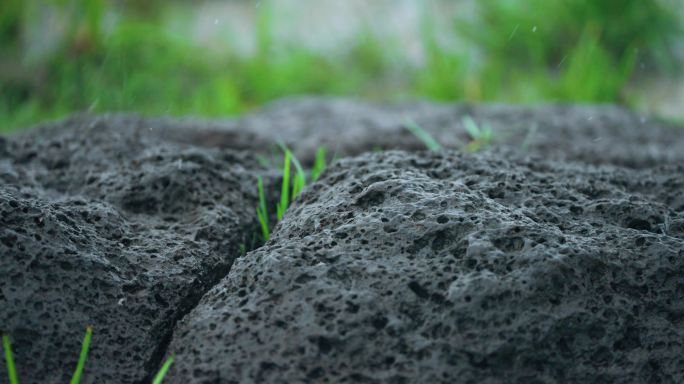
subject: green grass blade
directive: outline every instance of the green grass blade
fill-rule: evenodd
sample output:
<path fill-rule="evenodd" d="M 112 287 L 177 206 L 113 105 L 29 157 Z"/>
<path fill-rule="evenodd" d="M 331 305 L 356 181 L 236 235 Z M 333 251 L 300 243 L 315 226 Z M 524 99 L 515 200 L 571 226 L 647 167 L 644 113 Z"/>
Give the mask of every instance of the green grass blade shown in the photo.
<path fill-rule="evenodd" d="M 295 155 L 291 153 L 292 162 L 294 163 L 297 173 L 304 175 L 305 175 L 304 169 L 303 168 L 301 164 Z"/>
<path fill-rule="evenodd" d="M 280 202 L 277 207 L 277 217 L 279 221 L 283 218 L 284 214 L 288 207 L 289 203 L 289 197 L 291 165 L 290 165 L 292 156 L 290 151 L 286 149 L 285 153 L 283 169 L 283 176 Z"/>
<path fill-rule="evenodd" d="M 86 333 L 83 340 L 82 347 L 76 369 L 72 378 L 69 384 L 79 384 L 81 380 L 82 373 L 84 369 L 92 336 L 92 326 L 88 326 L 86 329 Z"/>
<path fill-rule="evenodd" d="M 489 125 L 485 125 L 482 130 L 482 134 L 480 139 L 483 143 L 486 147 L 487 146 L 491 145 L 494 139 L 494 133 L 492 129 Z"/>
<path fill-rule="evenodd" d="M 441 145 L 425 130 L 413 121 L 407 121 L 404 125 L 409 131 L 421 141 L 430 151 L 437 152 L 441 150 Z"/>
<path fill-rule="evenodd" d="M 465 116 L 462 120 L 463 125 L 472 140 L 478 140 L 481 138 L 482 134 L 481 130 L 470 116 Z"/>
<path fill-rule="evenodd" d="M 305 188 L 306 184 L 306 174 L 301 164 L 296 157 L 297 156 L 292 155 L 292 161 L 295 165 L 296 171 L 293 181 L 293 193 L 292 191 L 291 201 L 294 201 L 299 193 Z"/>
<path fill-rule="evenodd" d="M 174 358 L 173 356 L 170 356 L 165 362 L 159 371 L 155 376 L 153 380 L 152 384 L 161 384 L 164 378 L 168 372 L 172 364 L 173 364 Z"/>
<path fill-rule="evenodd" d="M 293 202 L 305 187 L 306 183 L 305 179 L 305 175 L 298 173 L 294 176 L 293 185 L 292 196 L 291 201 Z"/>
<path fill-rule="evenodd" d="M 258 185 L 259 205 L 257 208 L 257 214 L 260 224 L 263 238 L 264 242 L 268 241 L 270 236 L 269 223 L 264 190 L 263 184 L 263 180 L 260 175 L 258 178 Z"/>
<path fill-rule="evenodd" d="M 261 229 L 263 241 L 266 242 L 269 240 L 270 236 L 270 231 L 268 225 L 267 218 L 258 208 L 257 210 L 257 214 Z"/>
<path fill-rule="evenodd" d="M 521 145 L 521 149 L 523 152 L 527 152 L 529 148 L 533 141 L 535 135 L 536 135 L 538 127 L 536 123 L 533 123 L 529 128 Z"/>
<path fill-rule="evenodd" d="M 17 384 L 19 383 L 13 358 L 12 354 L 10 341 L 7 335 L 2 336 L 3 347 L 6 363 L 9 380 L 9 384 Z"/>
<path fill-rule="evenodd" d="M 311 179 L 314 183 L 321 175 L 325 171 L 326 167 L 326 147 L 319 147 L 317 151 L 315 160 L 314 165 L 311 171 Z"/>

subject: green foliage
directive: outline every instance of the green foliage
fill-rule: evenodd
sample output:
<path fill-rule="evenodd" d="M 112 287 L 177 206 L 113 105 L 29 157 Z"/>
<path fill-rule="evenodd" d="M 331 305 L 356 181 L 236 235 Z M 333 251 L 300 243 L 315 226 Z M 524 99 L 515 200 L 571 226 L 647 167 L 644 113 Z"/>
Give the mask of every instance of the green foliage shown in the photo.
<path fill-rule="evenodd" d="M 478 126 L 470 116 L 465 116 L 462 121 L 463 125 L 471 140 L 466 146 L 466 150 L 470 152 L 477 152 L 485 149 L 491 146 L 494 139 L 494 135 L 493 131 L 489 125 Z"/>
<path fill-rule="evenodd" d="M 0 44 L 2 44 L 6 47 L 14 47 L 18 42 L 18 38 L 20 34 L 21 24 L 24 12 L 25 4 L 23 0 L 3 0 L 2 5 L 2 12 L 0 12 Z"/>
<path fill-rule="evenodd" d="M 477 152 L 488 148 L 494 143 L 494 133 L 489 125 L 478 126 L 470 116 L 465 116 L 462 121 L 464 127 L 471 140 L 465 145 L 459 144 L 462 149 L 469 152 Z M 405 123 L 405 127 L 421 141 L 430 151 L 437 152 L 442 151 L 442 146 L 423 128 L 414 122 L 409 121 Z"/>
<path fill-rule="evenodd" d="M 484 64 L 470 79 L 471 86 L 477 90 L 475 100 L 499 100 L 519 102 L 556 101 L 606 102 L 625 102 L 623 92 L 634 71 L 636 61 L 656 69 L 665 70 L 674 68 L 676 61 L 672 45 L 684 35 L 681 23 L 678 19 L 676 2 L 667 0 L 642 1 L 638 0 L 533 0 L 522 2 L 511 0 L 484 0 L 478 3 L 476 16 L 469 21 L 458 21 L 456 28 L 483 56 Z"/>
<path fill-rule="evenodd" d="M 295 173 L 293 178 L 292 193 L 291 202 L 293 202 L 296 198 L 303 190 L 305 187 L 307 182 L 306 178 L 306 174 L 298 160 L 295 156 L 292 156 L 292 161 L 295 166 Z"/>
<path fill-rule="evenodd" d="M 76 369 L 72 378 L 69 384 L 79 384 L 81 380 L 82 373 L 84 369 L 92 336 L 93 330 L 91 326 L 86 327 L 86 335 L 85 335 L 82 343 L 82 347 Z"/>
<path fill-rule="evenodd" d="M 636 58 L 637 50 L 630 50 L 617 62 L 601 45 L 600 35 L 593 29 L 588 27 L 577 46 L 570 50 L 559 65 L 552 68 L 536 66 L 517 68 L 515 66 L 505 67 L 500 62 L 489 62 L 484 65 L 474 81 L 478 90 L 477 94 L 481 96 L 478 100 L 487 100 L 491 101 L 506 100 L 522 103 L 546 101 L 589 102 L 599 103 L 604 102 L 624 102 L 623 92 L 632 75 Z"/>
<path fill-rule="evenodd" d="M 478 2 L 476 17 L 469 21 L 461 21 L 457 27 L 469 40 L 473 42 L 492 60 L 509 63 L 515 66 L 543 66 L 549 68 L 557 66 L 569 51 L 573 50 L 584 35 L 587 26 L 592 25 L 601 33 L 604 49 L 613 60 L 619 61 L 628 50 L 638 48 L 644 52 L 646 59 L 651 59 L 661 67 L 670 67 L 674 61 L 673 45 L 681 37 L 682 29 L 678 14 L 679 0 L 528 0 L 523 2 L 515 0 L 483 0 Z"/>
<path fill-rule="evenodd" d="M 280 198 L 280 202 L 278 203 L 276 208 L 277 214 L 277 220 L 281 221 L 289 205 L 290 201 L 289 197 L 290 189 L 291 165 L 291 161 L 292 155 L 290 151 L 286 150 L 285 152 L 283 165 L 282 182 Z"/>
<path fill-rule="evenodd" d="M 8 373 L 9 384 L 17 384 L 19 383 L 13 358 L 9 336 L 3 335 L 2 337 L 4 354 Z"/>
<path fill-rule="evenodd" d="M 161 384 L 163 381 L 164 377 L 165 377 L 174 361 L 174 357 L 170 356 L 165 362 L 158 373 L 155 376 L 153 380 L 152 384 Z"/>
<path fill-rule="evenodd" d="M 257 28 L 257 54 L 245 57 L 232 53 L 214 54 L 200 48 L 182 34 L 174 34 L 160 21 L 126 14 L 110 31 L 104 32 L 102 13 L 113 7 L 107 0 L 52 0 L 52 7 L 74 21 L 58 49 L 39 61 L 25 64 L 20 51 L 14 50 L 10 58 L 12 71 L 0 74 L 0 86 L 4 90 L 0 102 L 0 131 L 7 131 L 48 118 L 61 117 L 73 111 L 103 112 L 108 111 L 134 111 L 149 115 L 187 115 L 220 116 L 235 115 L 278 98 L 295 94 L 324 94 L 347 95 L 357 93 L 364 86 L 370 87 L 371 78 L 385 71 L 380 44 L 367 37 L 338 55 L 322 55 L 303 48 L 283 45 L 275 39 L 271 30 L 273 15 L 267 2 L 261 5 Z M 25 3 L 12 1 L 14 12 L 2 13 L 0 20 L 0 46 L 6 53 L 10 43 L 18 43 L 23 22 L 40 9 L 31 0 Z"/>
<path fill-rule="evenodd" d="M 148 115 L 171 115 L 232 116 L 281 97 L 300 94 L 351 95 L 384 100 L 410 96 L 439 100 L 500 101 L 520 103 L 544 101 L 627 102 L 623 92 L 637 64 L 661 71 L 678 68 L 673 48 L 684 33 L 678 14 L 679 0 L 484 0 L 475 3 L 475 17 L 457 21 L 453 36 L 441 36 L 427 1 L 420 22 L 420 37 L 424 51 L 423 63 L 415 65 L 398 45 L 362 29 L 353 45 L 325 54 L 282 42 L 272 28 L 278 16 L 268 0 L 260 3 L 256 25 L 256 53 L 244 57 L 229 48 L 220 54 L 201 48 L 177 27 L 169 27 L 185 16 L 188 5 L 160 1 L 106 0 L 4 0 L 0 17 L 0 90 L 0 133 L 79 111 L 132 111 Z M 54 50 L 41 57 L 28 57 L 25 36 L 27 26 L 46 12 L 55 12 L 69 26 Z M 442 40 L 462 42 L 449 49 Z"/>
<path fill-rule="evenodd" d="M 74 109 L 89 106 L 96 110 L 125 110 L 138 109 L 145 113 L 161 114 L 170 112 L 174 114 L 197 113 L 211 116 L 223 113 L 235 113 L 241 109 L 234 84 L 231 78 L 214 70 L 209 62 L 199 60 L 203 53 L 181 38 L 149 25 L 137 23 L 127 23 L 119 26 L 97 51 L 69 60 L 59 58 L 53 63 L 51 76 L 63 84 L 54 90 L 52 98 L 67 109 Z M 211 76 L 213 81 L 206 81 Z"/>
<path fill-rule="evenodd" d="M 292 153 L 292 152 L 283 145 L 284 157 L 281 191 L 280 200 L 276 208 L 278 222 L 282 219 L 290 204 L 292 203 L 305 187 L 307 183 L 306 177 L 306 173 L 297 158 Z M 293 163 L 295 167 L 295 171 L 291 173 L 291 166 Z"/>
<path fill-rule="evenodd" d="M 270 237 L 269 220 L 268 212 L 266 206 L 266 201 L 263 183 L 263 179 L 260 177 L 258 177 L 258 188 L 259 204 L 257 208 L 257 216 L 260 224 L 263 240 L 264 242 L 268 241 Z"/>
<path fill-rule="evenodd" d="M 70 384 L 79 384 L 81 380 L 82 375 L 85 365 L 92 336 L 92 327 L 88 326 L 82 344 L 82 346 L 77 366 L 70 382 Z M 10 384 L 17 384 L 19 383 L 15 365 L 12 353 L 10 341 L 8 335 L 3 335 L 2 337 L 6 363 L 8 374 Z"/>
<path fill-rule="evenodd" d="M 319 147 L 316 153 L 315 161 L 310 174 L 312 182 L 315 182 L 321 175 L 325 171 L 326 167 L 326 147 Z"/>
<path fill-rule="evenodd" d="M 608 102 L 619 100 L 622 90 L 627 83 L 633 70 L 636 57 L 636 49 L 630 49 L 618 62 L 601 46 L 598 32 L 588 26 L 577 45 L 571 52 L 566 60 L 567 64 L 561 72 L 560 76 L 557 99 L 562 100 L 572 100 L 576 99 L 593 102 Z"/>
<path fill-rule="evenodd" d="M 88 326 L 83 340 L 80 354 L 76 369 L 69 384 L 79 384 L 81 380 L 82 375 L 85 365 L 92 336 L 93 330 L 91 326 Z M 9 336 L 3 334 L 2 339 L 3 347 L 8 374 L 9 382 L 11 384 L 19 384 L 19 382 L 13 357 L 10 343 Z M 160 384 L 168 371 L 173 361 L 173 356 L 169 357 L 155 377 L 152 384 Z"/>
<path fill-rule="evenodd" d="M 282 181 L 279 201 L 276 205 L 276 220 L 281 222 L 285 213 L 291 204 L 304 189 L 308 182 L 306 172 L 299 161 L 285 145 L 281 144 L 284 155 L 283 162 Z M 262 178 L 258 177 L 258 183 L 257 187 L 259 199 L 259 204 L 256 211 L 262 234 L 262 238 L 264 242 L 268 241 L 270 234 L 269 218 L 266 203 L 266 197 Z M 324 147 L 320 147 L 317 151 L 314 165 L 309 174 L 311 183 L 316 181 L 324 171 L 326 167 L 326 151 Z M 294 164 L 294 173 L 292 170 L 292 164 Z"/>
<path fill-rule="evenodd" d="M 438 41 L 434 26 L 433 18 L 427 6 L 423 9 L 423 15 L 421 23 L 421 40 L 424 48 L 425 58 L 425 67 L 416 75 L 415 93 L 419 96 L 428 97 L 435 100 L 445 101 L 462 99 L 465 95 L 466 61 L 463 53 L 447 51 Z"/>

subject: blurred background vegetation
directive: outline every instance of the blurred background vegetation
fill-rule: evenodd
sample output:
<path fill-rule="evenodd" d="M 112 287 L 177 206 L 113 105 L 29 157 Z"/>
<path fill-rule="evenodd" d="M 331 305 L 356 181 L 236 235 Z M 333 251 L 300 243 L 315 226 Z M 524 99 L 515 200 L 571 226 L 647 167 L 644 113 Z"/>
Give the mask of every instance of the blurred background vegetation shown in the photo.
<path fill-rule="evenodd" d="M 381 1 L 263 0 L 259 1 L 81 0 L 0 0 L 0 131 L 9 131 L 79 111 L 99 112 L 126 111 L 156 115 L 234 116 L 281 97 L 300 94 L 341 95 L 384 101 L 415 99 L 450 101 L 528 103 L 545 102 L 617 103 L 659 114 L 681 113 L 684 96 L 681 68 L 684 52 L 681 0 L 401 0 Z"/>

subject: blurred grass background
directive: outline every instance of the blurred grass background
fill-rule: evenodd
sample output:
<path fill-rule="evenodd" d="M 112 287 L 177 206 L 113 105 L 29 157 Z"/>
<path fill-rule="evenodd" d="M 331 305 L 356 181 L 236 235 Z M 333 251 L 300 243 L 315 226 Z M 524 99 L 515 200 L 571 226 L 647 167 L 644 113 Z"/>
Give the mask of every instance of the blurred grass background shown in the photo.
<path fill-rule="evenodd" d="M 393 21 L 384 10 L 371 13 L 365 25 L 353 27 L 353 38 L 342 41 L 331 39 L 323 50 L 283 36 L 283 25 L 298 25 L 308 35 L 321 34 L 307 22 L 333 26 L 340 20 L 318 17 L 303 1 L 290 7 L 291 13 L 284 12 L 277 0 L 248 1 L 80 0 L 0 0 L 0 131 L 6 132 L 79 111 L 101 112 L 130 111 L 150 115 L 234 116 L 281 97 L 300 94 L 339 95 L 386 101 L 414 99 L 480 102 L 496 101 L 514 103 L 559 102 L 618 103 L 639 109 L 648 103 L 650 88 L 641 86 L 661 78 L 667 83 L 682 76 L 682 0 L 548 0 L 412 1 L 411 17 Z M 376 24 L 400 22 L 393 30 L 407 31 L 403 36 L 377 32 Z M 247 25 L 246 32 L 236 33 L 234 28 L 218 28 L 225 25 Z M 213 27 L 210 19 L 198 17 L 203 11 L 214 16 Z M 389 8 L 404 4 L 407 0 L 386 3 Z M 232 8 L 217 7 L 215 3 L 234 3 Z M 210 37 L 197 37 L 208 27 Z"/>

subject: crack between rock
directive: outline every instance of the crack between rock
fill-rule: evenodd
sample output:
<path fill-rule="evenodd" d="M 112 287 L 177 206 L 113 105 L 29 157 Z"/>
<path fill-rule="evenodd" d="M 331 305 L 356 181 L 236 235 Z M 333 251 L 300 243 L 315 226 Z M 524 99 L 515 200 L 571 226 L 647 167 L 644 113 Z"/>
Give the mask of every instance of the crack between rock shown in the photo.
<path fill-rule="evenodd" d="M 182 301 L 188 303 L 188 305 L 181 305 L 182 310 L 171 320 L 168 326 L 168 331 L 164 333 L 161 339 L 150 358 L 144 365 L 144 370 L 148 373 L 140 380 L 133 384 L 144 384 L 151 383 L 154 377 L 157 373 L 166 359 L 171 342 L 177 325 L 180 321 L 197 307 L 204 295 L 221 282 L 230 272 L 235 261 L 240 257 L 244 257 L 244 255 L 238 255 L 233 258 L 231 262 L 222 267 L 214 267 L 210 273 L 205 278 L 209 283 L 205 285 L 200 282 L 196 282 L 197 286 L 192 286 L 189 291 L 199 293 L 190 295 Z M 245 248 L 245 255 L 264 246 L 264 243 L 255 243 L 252 241 L 249 248 Z M 251 234 L 256 233 L 259 229 L 257 225 L 244 231 L 243 234 L 249 233 Z M 161 328 L 167 328 L 162 325 Z"/>
<path fill-rule="evenodd" d="M 164 333 L 154 352 L 144 365 L 144 370 L 148 373 L 140 380 L 133 384 L 144 384 L 151 383 L 154 377 L 164 362 L 168 354 L 168 350 L 170 345 L 177 325 L 180 321 L 197 307 L 204 295 L 221 282 L 230 272 L 235 261 L 251 252 L 259 249 L 266 245 L 263 241 L 254 239 L 260 232 L 260 226 L 258 222 L 252 222 L 243 229 L 241 233 L 245 246 L 245 251 L 244 255 L 237 254 L 226 266 L 212 268 L 212 271 L 205 278 L 209 283 L 205 285 L 198 281 L 196 286 L 190 287 L 190 292 L 199 292 L 196 294 L 191 294 L 182 301 L 188 303 L 187 307 L 179 312 L 171 321 L 168 327 L 168 331 Z M 271 238 L 276 233 L 278 227 L 275 212 L 271 212 L 270 223 L 276 223 L 272 229 Z M 276 188 L 281 181 L 279 177 L 269 182 L 269 188 Z M 277 194 L 271 194 L 274 196 L 269 196 L 267 203 L 270 206 L 274 206 L 279 202 L 273 197 Z M 162 330 L 166 327 L 161 326 Z"/>
<path fill-rule="evenodd" d="M 169 329 L 162 335 L 161 339 L 150 358 L 144 365 L 147 374 L 140 380 L 134 384 L 142 384 L 151 383 L 154 377 L 163 363 L 166 356 L 177 324 L 195 308 L 196 308 L 204 295 L 221 281 L 229 273 L 231 268 L 237 257 L 230 263 L 223 267 L 217 267 L 204 278 L 210 283 L 204 285 L 197 281 L 199 287 L 193 286 L 189 287 L 189 292 L 198 292 L 195 294 L 191 294 L 181 301 L 187 305 L 179 305 L 181 309 L 177 314 L 169 323 L 168 326 L 161 325 L 160 327 Z"/>

